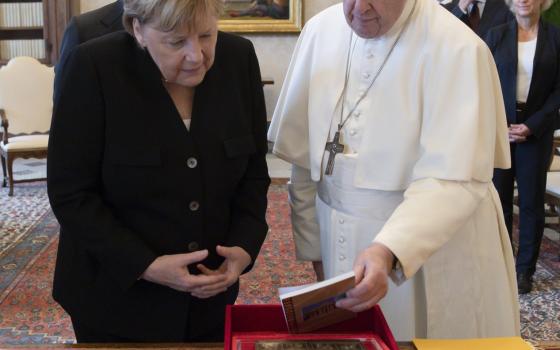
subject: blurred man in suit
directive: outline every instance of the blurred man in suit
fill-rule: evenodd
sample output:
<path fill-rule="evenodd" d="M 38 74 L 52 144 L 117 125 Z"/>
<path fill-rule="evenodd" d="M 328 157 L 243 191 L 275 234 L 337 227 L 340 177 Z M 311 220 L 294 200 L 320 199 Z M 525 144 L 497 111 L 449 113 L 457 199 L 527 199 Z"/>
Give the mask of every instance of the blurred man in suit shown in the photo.
<path fill-rule="evenodd" d="M 505 4 L 503 0 L 454 0 L 447 2 L 442 2 L 443 6 L 446 8 L 467 25 L 482 38 L 484 38 L 489 29 L 498 25 L 500 25 L 514 19 L 513 15 Z"/>
<path fill-rule="evenodd" d="M 69 54 L 73 48 L 82 43 L 94 38 L 102 36 L 106 34 L 124 29 L 122 24 L 123 6 L 123 0 L 119 0 L 95 10 L 88 12 L 76 17 L 72 18 L 69 24 L 65 30 L 60 50 L 60 58 L 55 68 L 54 96 L 56 100 L 59 93 L 58 88 L 60 82 L 61 74 Z"/>

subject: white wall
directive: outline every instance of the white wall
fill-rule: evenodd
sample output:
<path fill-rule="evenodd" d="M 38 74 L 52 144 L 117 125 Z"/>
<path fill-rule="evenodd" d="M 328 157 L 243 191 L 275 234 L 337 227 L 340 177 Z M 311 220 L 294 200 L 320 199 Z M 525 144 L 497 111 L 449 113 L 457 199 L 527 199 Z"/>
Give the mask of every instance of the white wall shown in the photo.
<path fill-rule="evenodd" d="M 261 73 L 263 77 L 269 77 L 273 79 L 275 83 L 273 86 L 265 85 L 264 90 L 267 107 L 268 118 L 271 118 L 291 57 L 294 48 L 298 37 L 298 34 L 252 34 L 244 36 L 252 41 L 255 47 L 261 68 Z M 314 15 L 333 4 L 340 2 L 340 0 L 302 0 L 304 5 L 303 9 L 304 23 Z"/>
<path fill-rule="evenodd" d="M 80 0 L 80 10 L 83 14 L 83 12 L 87 12 L 107 4 L 113 2 L 113 0 Z"/>
<path fill-rule="evenodd" d="M 261 73 L 264 78 L 273 78 L 275 85 L 266 85 L 264 89 L 267 106 L 268 117 L 271 118 L 284 78 L 294 48 L 297 40 L 297 34 L 249 34 L 243 36 L 251 40 L 255 47 L 260 64 L 261 69 Z M 302 0 L 303 4 L 303 9 L 304 23 L 314 15 L 330 5 L 340 2 L 342 0 Z M 81 0 L 81 13 L 86 12 L 111 2 L 114 0 Z"/>

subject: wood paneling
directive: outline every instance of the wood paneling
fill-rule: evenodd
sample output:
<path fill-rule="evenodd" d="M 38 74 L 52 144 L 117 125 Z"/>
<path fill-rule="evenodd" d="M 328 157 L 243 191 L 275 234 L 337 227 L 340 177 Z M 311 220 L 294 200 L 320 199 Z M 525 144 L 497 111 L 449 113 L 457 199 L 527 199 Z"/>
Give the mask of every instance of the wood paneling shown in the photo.
<path fill-rule="evenodd" d="M 12 40 L 43 39 L 45 42 L 45 56 L 44 63 L 53 65 L 57 63 L 59 56 L 60 47 L 64 31 L 71 17 L 80 13 L 80 0 L 0 0 L 0 3 L 43 3 L 43 27 L 28 27 L 0 28 L 0 40 Z"/>

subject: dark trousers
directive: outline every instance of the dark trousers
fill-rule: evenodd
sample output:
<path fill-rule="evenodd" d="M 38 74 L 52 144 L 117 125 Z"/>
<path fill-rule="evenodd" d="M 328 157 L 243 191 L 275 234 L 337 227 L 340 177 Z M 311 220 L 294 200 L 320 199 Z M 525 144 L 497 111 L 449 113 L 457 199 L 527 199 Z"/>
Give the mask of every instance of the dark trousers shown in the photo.
<path fill-rule="evenodd" d="M 122 343 L 141 342 L 115 335 L 109 334 L 105 332 L 95 330 L 80 322 L 73 318 L 71 319 L 77 343 Z"/>
<path fill-rule="evenodd" d="M 544 198 L 546 187 L 546 176 L 552 148 L 552 136 L 549 141 L 530 139 L 522 144 L 511 144 L 512 168 L 506 170 L 498 169 L 494 170 L 493 182 L 499 194 L 509 235 L 511 241 L 512 235 L 513 207 L 514 181 L 517 181 L 519 213 L 519 243 L 516 264 L 517 273 L 534 274 L 543 235 L 545 219 L 544 204 Z M 551 144 L 548 146 L 542 142 Z M 548 135 L 543 136 L 548 139 Z"/>
<path fill-rule="evenodd" d="M 99 331 L 73 318 L 71 318 L 77 342 L 80 343 L 128 343 L 161 342 L 156 339 L 147 341 L 142 339 L 136 339 L 119 336 L 106 331 Z M 203 342 L 207 343 L 218 342 L 223 342 L 224 338 L 224 323 L 223 322 L 216 322 L 214 328 L 208 330 L 203 334 L 191 335 L 191 329 L 187 329 L 183 337 L 179 338 L 175 341 L 176 343 L 187 342 Z M 190 322 L 194 325 L 197 322 Z"/>

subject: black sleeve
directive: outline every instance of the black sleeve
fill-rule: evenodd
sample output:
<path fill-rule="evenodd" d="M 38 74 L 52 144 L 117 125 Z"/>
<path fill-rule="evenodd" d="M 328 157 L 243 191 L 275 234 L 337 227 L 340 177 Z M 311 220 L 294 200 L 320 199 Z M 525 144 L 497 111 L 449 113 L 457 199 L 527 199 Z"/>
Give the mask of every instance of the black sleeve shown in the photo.
<path fill-rule="evenodd" d="M 62 239 L 67 239 L 84 250 L 99 263 L 99 268 L 115 279 L 123 290 L 129 289 L 156 257 L 149 247 L 133 232 L 115 218 L 111 210 L 104 201 L 103 194 L 102 166 L 104 155 L 105 131 L 105 113 L 103 93 L 94 63 L 85 48 L 80 46 L 69 55 L 60 84 L 59 96 L 54 108 L 48 148 L 47 181 L 50 204 L 61 226 Z"/>
<path fill-rule="evenodd" d="M 267 193 L 270 182 L 266 160 L 266 154 L 268 150 L 266 135 L 267 124 L 265 103 L 259 65 L 253 46 L 251 44 L 248 63 L 248 72 L 250 79 L 251 112 L 253 137 L 256 145 L 256 153 L 251 156 L 244 176 L 236 191 L 232 209 L 232 224 L 228 238 L 227 245 L 240 247 L 247 251 L 252 258 L 252 262 L 245 272 L 250 271 L 268 231 L 268 226 L 266 222 Z"/>
<path fill-rule="evenodd" d="M 538 138 L 540 137 L 553 127 L 556 127 L 558 115 L 558 111 L 560 107 L 560 68 L 558 64 L 560 61 L 559 51 L 556 51 L 557 56 L 553 58 L 556 62 L 555 82 L 553 87 L 541 108 L 526 119 L 524 123 L 531 131 L 534 136 Z M 560 38 L 556 37 L 557 43 L 560 42 Z"/>
<path fill-rule="evenodd" d="M 68 59 L 69 54 L 74 48 L 80 44 L 79 31 L 77 23 L 75 17 L 73 17 L 66 28 L 64 32 L 60 50 L 59 58 L 58 62 L 55 67 L 54 94 L 54 101 L 56 101 L 59 95 L 60 84 L 62 73 Z"/>

